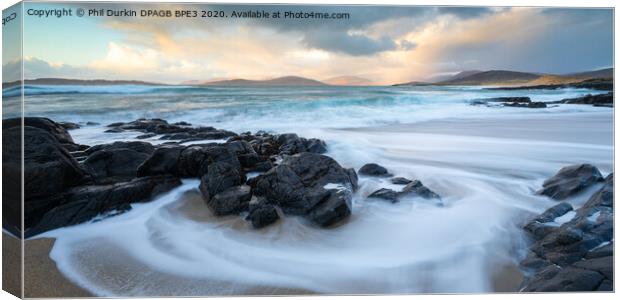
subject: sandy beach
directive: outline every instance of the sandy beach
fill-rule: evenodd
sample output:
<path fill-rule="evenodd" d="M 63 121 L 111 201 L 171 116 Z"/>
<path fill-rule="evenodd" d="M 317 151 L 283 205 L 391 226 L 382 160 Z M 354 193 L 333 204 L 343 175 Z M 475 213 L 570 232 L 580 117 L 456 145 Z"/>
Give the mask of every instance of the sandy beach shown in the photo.
<path fill-rule="evenodd" d="M 24 296 L 28 298 L 41 298 L 90 297 L 92 294 L 79 287 L 67 279 L 64 275 L 59 272 L 54 261 L 50 259 L 49 254 L 54 243 L 54 239 L 44 238 L 39 239 L 27 240 L 25 243 L 25 261 L 24 265 L 25 269 L 24 275 L 25 287 Z M 21 268 L 19 261 L 3 259 L 3 288 L 12 293 L 16 292 L 19 287 L 21 279 L 10 272 L 13 270 L 20 270 Z M 19 240 L 3 232 L 3 252 L 11 255 L 4 255 L 3 258 L 7 258 L 14 255 L 15 251 L 19 249 Z"/>

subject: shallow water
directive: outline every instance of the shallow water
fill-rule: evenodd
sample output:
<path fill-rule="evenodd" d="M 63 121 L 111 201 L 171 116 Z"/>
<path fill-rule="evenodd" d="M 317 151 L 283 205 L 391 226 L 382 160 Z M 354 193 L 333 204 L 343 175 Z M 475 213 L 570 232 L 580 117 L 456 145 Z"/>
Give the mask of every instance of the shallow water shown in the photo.
<path fill-rule="evenodd" d="M 94 144 L 119 139 L 133 139 L 138 133 L 112 134 L 103 132 L 105 123 L 128 121 L 138 116 L 162 117 L 172 121 L 182 120 L 237 131 L 263 129 L 325 139 L 328 144 L 328 154 L 345 167 L 358 168 L 370 161 L 386 166 L 395 175 L 419 180 L 443 197 L 441 204 L 417 198 L 406 199 L 397 204 L 364 198 L 379 187 L 399 188 L 383 179 L 360 177 L 360 191 L 355 194 L 352 217 L 344 225 L 328 230 L 316 228 L 297 218 L 289 217 L 263 230 L 253 230 L 239 217 L 215 218 L 203 204 L 197 191 L 198 180 L 186 180 L 182 186 L 150 203 L 133 205 L 133 211 L 98 222 L 65 228 L 43 234 L 58 239 L 50 255 L 65 275 L 93 293 L 106 296 L 157 295 L 297 294 L 304 293 L 357 294 L 361 293 L 480 292 L 492 291 L 494 278 L 501 267 L 514 264 L 524 253 L 528 243 L 520 228 L 525 220 L 553 205 L 553 201 L 534 194 L 543 181 L 564 165 L 587 162 L 597 165 L 605 175 L 613 169 L 613 115 L 611 109 L 574 105 L 563 105 L 548 109 L 493 108 L 468 106 L 468 100 L 493 96 L 528 95 L 535 100 L 553 101 L 592 92 L 583 90 L 533 91 L 492 91 L 450 88 L 308 88 L 295 90 L 267 89 L 223 89 L 217 94 L 212 90 L 148 93 L 99 94 L 95 93 L 39 95 L 28 97 L 27 106 L 32 105 L 32 114 L 48 116 L 60 121 L 96 121 L 104 125 L 84 127 L 71 132 L 78 143 Z M 569 200 L 577 206 L 586 200 L 587 192 Z M 101 106 L 114 108 L 103 113 Z"/>

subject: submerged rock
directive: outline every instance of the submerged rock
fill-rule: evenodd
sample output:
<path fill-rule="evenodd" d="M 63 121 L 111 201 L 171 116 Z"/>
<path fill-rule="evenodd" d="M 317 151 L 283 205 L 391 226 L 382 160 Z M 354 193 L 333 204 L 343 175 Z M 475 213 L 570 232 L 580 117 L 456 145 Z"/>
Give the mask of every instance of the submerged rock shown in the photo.
<path fill-rule="evenodd" d="M 391 176 L 391 175 L 386 168 L 377 164 L 373 163 L 368 163 L 370 164 L 366 164 L 360 168 L 358 172 L 360 175 L 375 176 Z"/>
<path fill-rule="evenodd" d="M 423 185 L 419 180 L 414 180 L 407 184 L 402 190 L 398 192 L 390 189 L 384 188 L 375 191 L 368 196 L 368 198 L 377 198 L 386 200 L 390 201 L 394 203 L 398 202 L 401 198 L 406 197 L 420 197 L 426 199 L 436 199 L 438 200 L 442 198 L 437 194 Z"/>
<path fill-rule="evenodd" d="M 412 180 L 402 177 L 395 177 L 391 179 L 391 183 L 394 184 L 402 185 L 406 185 L 412 182 Z"/>
<path fill-rule="evenodd" d="M 585 96 L 574 98 L 564 99 L 556 102 L 556 103 L 573 104 L 586 104 L 596 106 L 613 107 L 613 92 L 608 92 L 610 93 L 594 95 L 589 94 Z"/>
<path fill-rule="evenodd" d="M 578 165 L 574 165 L 562 168 L 558 173 L 544 182 L 542 189 L 538 191 L 538 194 L 545 195 L 556 200 L 562 200 L 567 198 L 598 182 L 602 181 L 603 178 L 599 170 L 595 167 L 589 164 L 582 164 Z"/>

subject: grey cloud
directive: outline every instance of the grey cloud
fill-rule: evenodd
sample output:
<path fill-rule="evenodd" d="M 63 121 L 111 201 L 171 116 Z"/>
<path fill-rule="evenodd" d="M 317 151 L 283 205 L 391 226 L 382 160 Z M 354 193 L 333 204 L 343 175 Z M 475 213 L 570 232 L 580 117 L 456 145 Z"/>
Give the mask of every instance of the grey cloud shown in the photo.
<path fill-rule="evenodd" d="M 307 47 L 321 49 L 336 52 L 341 52 L 355 56 L 375 54 L 374 53 L 396 49 L 396 44 L 392 39 L 385 37 L 378 39 L 372 39 L 363 35 L 351 35 L 344 32 L 334 32 L 312 31 L 305 34 L 303 41 Z"/>

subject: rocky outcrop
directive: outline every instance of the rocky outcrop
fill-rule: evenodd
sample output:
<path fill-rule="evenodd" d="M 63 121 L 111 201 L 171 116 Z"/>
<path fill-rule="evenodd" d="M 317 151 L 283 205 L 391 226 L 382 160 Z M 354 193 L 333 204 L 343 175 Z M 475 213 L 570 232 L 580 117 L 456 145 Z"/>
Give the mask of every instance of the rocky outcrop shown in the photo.
<path fill-rule="evenodd" d="M 607 92 L 609 93 L 593 95 L 589 94 L 581 97 L 564 99 L 553 103 L 572 104 L 584 104 L 596 106 L 613 107 L 613 92 Z"/>
<path fill-rule="evenodd" d="M 354 170 L 342 168 L 337 162 L 330 157 L 313 153 L 305 152 L 300 154 L 286 157 L 281 163 L 264 174 L 257 177 L 254 191 L 255 195 L 264 197 L 270 203 L 280 207 L 285 214 L 300 215 L 305 216 L 314 223 L 324 227 L 337 223 L 350 215 L 352 194 L 357 188 L 357 177 Z"/>
<path fill-rule="evenodd" d="M 573 207 L 567 203 L 561 203 L 549 209 L 528 223 L 524 229 L 531 234 L 533 241 L 528 256 L 522 261 L 521 265 L 527 276 L 522 285 L 521 291 L 530 292 L 571 291 L 613 291 L 613 174 L 609 174 L 605 180 L 603 187 L 596 191 L 582 207 L 573 211 Z"/>
<path fill-rule="evenodd" d="M 537 102 L 531 101 L 530 97 L 497 97 L 485 99 L 474 100 L 469 103 L 472 105 L 483 105 L 491 107 L 510 107 L 533 108 L 546 108 L 547 104 L 544 102 Z M 499 104 L 493 104 L 497 102 Z"/>
<path fill-rule="evenodd" d="M 558 173 L 544 182 L 542 189 L 538 191 L 538 194 L 547 196 L 556 200 L 562 200 L 579 192 L 589 187 L 598 182 L 604 181 L 599 169 L 589 164 L 579 164 L 561 168 Z"/>
<path fill-rule="evenodd" d="M 113 123 L 108 125 L 109 129 L 105 132 L 115 133 L 127 131 L 132 131 L 141 132 L 145 134 L 150 134 L 161 135 L 160 139 L 167 140 L 177 140 L 182 143 L 191 141 L 221 139 L 237 135 L 232 132 L 211 127 L 192 127 L 191 124 L 184 122 L 169 124 L 166 120 L 160 119 L 139 119 L 134 121 L 126 123 L 122 122 Z M 143 134 L 141 138 L 146 138 Z"/>
<path fill-rule="evenodd" d="M 147 201 L 160 194 L 180 185 L 181 183 L 177 177 L 165 176 L 158 176 L 138 178 L 131 181 L 107 185 L 89 185 L 72 188 L 58 196 L 61 204 L 49 210 L 31 227 L 24 234 L 29 237 L 52 229 L 86 222 L 97 216 L 103 216 L 107 214 L 117 214 L 129 210 L 131 203 Z"/>
<path fill-rule="evenodd" d="M 199 188 L 207 207 L 217 216 L 230 215 L 244 215 L 254 228 L 261 228 L 276 222 L 283 213 L 300 215 L 320 226 L 329 226 L 347 218 L 351 212 L 351 197 L 357 186 L 357 176 L 354 170 L 341 168 L 332 158 L 318 154 L 327 151 L 325 141 L 313 138 L 307 139 L 290 133 L 275 135 L 264 132 L 236 134 L 209 127 L 194 127 L 184 122 L 170 124 L 162 119 L 140 119 L 132 122 L 110 124 L 108 132 L 134 131 L 158 135 L 162 138 L 179 141 L 154 146 L 146 142 L 117 142 L 89 147 L 75 144 L 66 129 L 78 128 L 79 124 L 67 123 L 59 124 L 45 118 L 33 118 L 27 122 L 37 126 L 25 126 L 25 158 L 26 196 L 25 209 L 27 234 L 31 236 L 54 228 L 86 222 L 94 218 L 114 215 L 128 210 L 132 202 L 149 201 L 154 197 L 179 185 L 182 177 L 201 178 Z M 179 144 L 184 140 L 196 138 L 202 139 L 231 137 L 224 143 L 209 143 L 186 146 Z M 5 126 L 3 134 L 6 139 L 20 140 L 20 127 Z M 247 172 L 263 173 L 247 182 L 246 177 Z M 19 215 L 20 204 L 7 210 Z M 66 149 L 69 143 L 79 148 L 71 152 Z M 253 205 L 249 204 L 252 198 L 263 199 Z M 14 186 L 18 188 L 22 185 L 15 180 Z M 9 168 L 12 164 L 4 164 L 3 169 Z M 19 153 L 19 142 L 14 152 Z M 19 163 L 14 166 L 19 173 Z"/>

